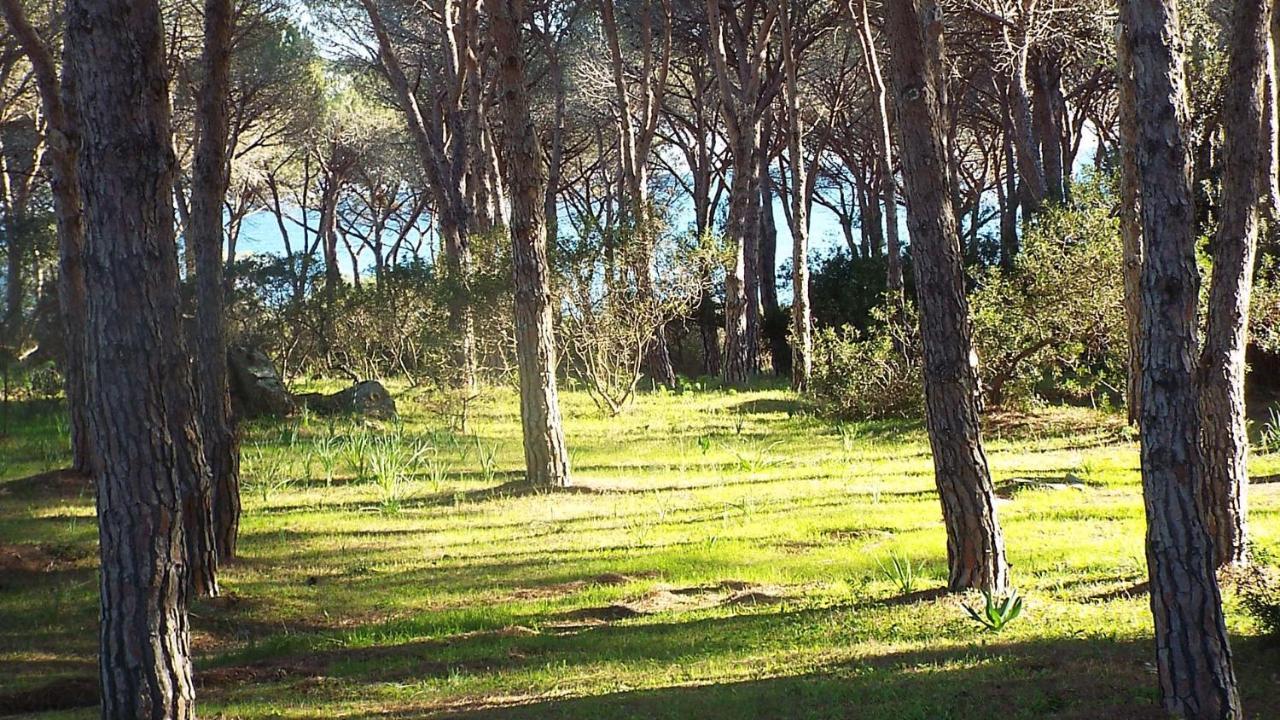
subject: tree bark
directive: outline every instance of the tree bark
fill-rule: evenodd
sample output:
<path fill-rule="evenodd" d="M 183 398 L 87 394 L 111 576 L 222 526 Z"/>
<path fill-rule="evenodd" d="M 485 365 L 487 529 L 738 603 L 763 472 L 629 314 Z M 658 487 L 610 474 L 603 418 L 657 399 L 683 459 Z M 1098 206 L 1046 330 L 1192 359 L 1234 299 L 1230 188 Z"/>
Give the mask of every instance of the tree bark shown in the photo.
<path fill-rule="evenodd" d="M 1200 496 L 1206 527 L 1214 543 L 1217 566 L 1247 562 L 1246 494 L 1248 482 L 1248 443 L 1245 400 L 1245 357 L 1260 209 L 1269 192 L 1269 165 L 1267 154 L 1257 152 L 1271 141 L 1265 123 L 1265 88 L 1268 69 L 1272 4 L 1269 0 L 1242 0 L 1236 3 L 1230 31 L 1229 58 L 1223 113 L 1233 121 L 1224 125 L 1223 170 L 1218 214 L 1219 224 L 1212 248 L 1213 262 L 1205 340 L 1199 367 L 1199 404 L 1203 449 Z"/>
<path fill-rule="evenodd" d="M 1070 169 L 1064 166 L 1064 154 L 1062 148 L 1062 131 L 1060 125 L 1059 106 L 1065 103 L 1062 91 L 1062 72 L 1059 59 L 1043 52 L 1037 52 L 1034 59 L 1034 119 L 1044 173 L 1047 199 L 1058 204 L 1065 200 L 1066 178 Z"/>
<path fill-rule="evenodd" d="M 791 385 L 798 392 L 807 391 L 812 373 L 812 322 L 809 291 L 810 275 L 807 262 L 809 253 L 809 176 L 804 167 L 803 138 L 804 128 L 800 105 L 798 62 L 792 36 L 792 17 L 785 17 L 782 24 L 782 52 L 785 76 L 786 126 L 788 153 L 790 157 L 791 185 L 792 282 L 793 291 L 791 329 L 792 362 Z"/>
<path fill-rule="evenodd" d="M 458 371 L 454 381 L 461 389 L 475 388 L 477 367 L 474 313 L 471 304 L 471 267 L 470 232 L 473 213 L 466 201 L 463 176 L 458 172 L 465 164 L 450 155 L 443 121 L 436 115 L 429 122 L 404 71 L 383 18 L 374 0 L 360 0 L 372 26 L 378 46 L 380 62 L 403 113 L 417 153 L 435 200 L 435 209 L 445 257 L 445 276 L 450 282 L 449 320 L 451 330 L 459 337 L 454 359 Z M 466 115 L 458 108 L 447 109 L 449 124 L 455 137 L 466 138 L 466 127 L 459 127 Z M 446 37 L 455 45 L 455 31 L 465 33 L 476 29 L 448 26 L 461 20 L 451 11 L 445 13 Z M 457 57 L 450 55 L 451 80 L 458 80 Z M 445 53 L 453 53 L 457 47 L 449 47 Z"/>
<path fill-rule="evenodd" d="M 188 524 L 210 522 L 214 547 L 190 547 L 189 558 L 198 594 L 216 590 L 211 571 L 219 561 L 235 557 L 240 515 L 239 476 L 239 444 L 232 416 L 228 385 L 226 321 L 224 315 L 223 209 L 227 191 L 227 155 L 229 73 L 233 20 L 231 0 L 205 0 L 204 9 L 203 77 L 197 100 L 198 137 L 195 152 L 191 199 L 191 218 L 187 236 L 196 254 L 196 344 L 194 359 L 205 455 L 213 485 L 198 492 L 209 495 L 208 503 L 212 509 L 211 517 L 188 518 Z M 199 562 L 196 558 L 211 551 L 216 554 L 212 561 Z"/>
<path fill-rule="evenodd" d="M 572 483 L 559 406 L 545 230 L 544 206 L 546 178 L 528 96 L 520 31 L 522 2 L 518 0 L 485 0 L 499 69 L 498 83 L 501 112 L 505 128 L 503 154 L 512 207 L 510 223 L 515 281 L 515 324 L 521 400 L 521 411 L 527 478 L 531 484 L 547 487 L 567 487 Z"/>
<path fill-rule="evenodd" d="M 62 313 L 66 354 L 64 361 L 64 385 L 69 413 L 73 469 L 85 475 L 91 471 L 92 450 L 86 412 L 84 345 L 87 304 L 84 271 L 84 231 L 77 162 L 79 130 L 71 99 L 75 93 L 73 79 L 64 72 L 60 83 L 53 54 L 28 21 L 19 0 L 0 0 L 0 8 L 8 25 L 31 63 L 42 108 L 46 118 L 50 161 L 50 181 L 59 242 L 59 300 Z"/>
<path fill-rule="evenodd" d="M 1118 99 L 1120 172 L 1120 222 L 1122 238 L 1122 263 L 1127 340 L 1128 344 L 1126 405 L 1129 424 L 1135 425 L 1139 422 L 1141 402 L 1141 351 L 1142 317 L 1141 282 L 1143 259 L 1143 245 L 1137 153 L 1138 135 L 1132 51 L 1132 45 L 1128 29 L 1122 25 L 1117 36 L 1117 95 Z"/>
<path fill-rule="evenodd" d="M 88 425 L 92 435 L 101 556 L 100 674 L 103 718 L 194 718 L 187 612 L 188 575 L 182 507 L 192 477 L 207 477 L 189 360 L 182 338 L 172 191 L 175 167 L 171 144 L 169 97 L 160 7 L 154 0 L 71 0 L 67 6 L 67 74 L 73 81 L 82 130 L 79 169 L 86 235 Z"/>
<path fill-rule="evenodd" d="M 915 252 L 913 258 L 924 350 L 927 422 L 948 539 L 949 587 L 954 591 L 976 587 L 1000 593 L 1009 585 L 1002 532 L 996 516 L 994 490 L 979 430 L 977 363 L 965 292 L 960 244 L 951 203 L 940 86 L 943 81 L 942 11 L 936 0 L 912 0 L 886 4 L 886 28 L 895 52 L 893 69 L 909 226 Z"/>
<path fill-rule="evenodd" d="M 903 279 L 901 239 L 899 235 L 897 198 L 898 190 L 895 176 L 890 124 L 887 103 L 887 94 L 865 0 L 852 0 L 850 8 L 863 50 L 863 56 L 870 83 L 872 116 L 875 127 L 875 143 L 881 171 L 879 177 L 880 196 L 883 203 L 887 251 L 887 288 L 894 307 L 900 314 L 905 304 L 905 288 Z"/>
<path fill-rule="evenodd" d="M 1198 279 L 1195 254 L 1195 221 L 1187 140 L 1187 111 L 1178 13 L 1175 0 L 1122 0 L 1120 15 L 1132 47 L 1137 152 L 1145 252 L 1142 279 L 1143 338 L 1142 343 L 1141 459 L 1147 523 L 1147 553 L 1157 650 L 1157 665 L 1164 706 L 1171 714 L 1187 718 L 1214 719 L 1242 718 L 1214 565 L 1213 548 L 1198 511 L 1196 497 L 1201 469 L 1194 363 L 1197 325 Z"/>
<path fill-rule="evenodd" d="M 1035 214 L 1043 204 L 1048 194 L 1044 168 L 1035 130 L 1029 82 L 1029 35 L 1030 11 L 1035 7 L 1035 0 L 1024 3 L 1018 21 L 1014 26 L 1005 25 L 1003 29 L 1006 45 L 1011 53 L 1011 75 L 1009 81 L 1010 110 L 1014 132 L 1014 140 L 1023 196 L 1023 206 L 1028 217 Z"/>

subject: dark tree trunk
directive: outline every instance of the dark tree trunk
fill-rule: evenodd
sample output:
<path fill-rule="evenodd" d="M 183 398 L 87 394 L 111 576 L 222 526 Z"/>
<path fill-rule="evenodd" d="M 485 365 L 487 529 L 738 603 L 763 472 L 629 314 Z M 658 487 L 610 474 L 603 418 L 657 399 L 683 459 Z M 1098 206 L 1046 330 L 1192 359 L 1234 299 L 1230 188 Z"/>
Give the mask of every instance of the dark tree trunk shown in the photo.
<path fill-rule="evenodd" d="M 754 139 L 743 138 L 734 154 L 734 170 L 730 188 L 730 204 L 726 235 L 735 246 L 733 265 L 726 269 L 725 292 L 725 347 L 722 363 L 722 371 L 725 382 L 731 384 L 743 384 L 756 370 L 756 345 L 758 341 L 758 286 L 752 275 L 756 272 L 758 231 L 756 212 L 758 205 L 757 196 Z M 754 136 L 757 130 L 753 127 L 741 130 L 744 136 Z"/>
<path fill-rule="evenodd" d="M 227 343 L 224 313 L 223 208 L 227 191 L 226 162 L 228 122 L 226 113 L 233 14 L 231 0 L 206 0 L 204 7 L 204 33 L 203 77 L 197 100 L 198 137 L 195 152 L 188 240 L 196 254 L 196 343 L 194 357 L 205 457 L 210 470 L 213 487 L 198 490 L 210 498 L 195 505 L 213 507 L 211 517 L 188 517 L 189 529 L 211 521 L 214 547 L 191 546 L 193 537 L 204 538 L 205 532 L 192 533 L 188 540 L 192 574 L 198 594 L 216 590 L 211 571 L 219 560 L 235 557 L 240 515 L 239 476 L 239 443 L 233 423 L 227 377 Z M 197 558 L 212 551 L 216 554 L 212 561 L 199 562 Z"/>
<path fill-rule="evenodd" d="M 1269 190 L 1267 155 L 1257 150 L 1270 142 L 1264 123 L 1265 89 L 1268 67 L 1272 5 L 1268 0 L 1242 0 L 1235 4 L 1223 114 L 1233 120 L 1224 126 L 1223 171 L 1219 208 L 1219 225 L 1213 246 L 1213 264 L 1205 342 L 1200 360 L 1199 407 L 1204 451 L 1200 495 L 1206 527 L 1214 543 L 1217 565 L 1241 564 L 1247 561 L 1246 501 L 1248 444 L 1244 387 L 1248 321 L 1259 225 L 1259 210 Z"/>
<path fill-rule="evenodd" d="M 1011 139 L 1007 133 L 1002 143 L 1004 155 L 1004 178 L 999 178 L 996 184 L 1000 213 L 1000 266 L 1009 269 L 1013 267 L 1018 250 L 1019 241 L 1017 232 L 1018 200 L 1016 160 Z"/>
<path fill-rule="evenodd" d="M 512 206 L 510 223 L 515 281 L 515 323 L 520 384 L 522 424 L 528 482 L 545 487 L 569 487 L 570 470 L 558 400 L 544 212 L 546 178 L 527 92 L 520 29 L 520 0 L 486 0 L 499 72 L 498 83 L 500 109 L 505 127 L 503 149 Z"/>
<path fill-rule="evenodd" d="M 1117 39 L 1117 65 L 1116 69 L 1119 125 L 1120 182 L 1120 224 L 1122 236 L 1122 264 L 1128 352 L 1127 361 L 1126 405 L 1129 424 L 1135 425 L 1139 423 L 1141 402 L 1141 351 L 1142 317 L 1141 282 L 1143 259 L 1143 245 L 1137 153 L 1138 135 L 1135 102 L 1134 69 L 1132 64 L 1131 45 L 1127 28 L 1121 27 Z"/>
<path fill-rule="evenodd" d="M 774 189 L 769 167 L 769 155 L 768 144 L 771 140 L 772 128 L 772 118 L 767 118 L 762 127 L 759 161 L 759 283 L 762 310 L 765 318 L 778 314 L 779 308 L 776 275 L 777 241 L 777 226 L 773 208 L 774 196 Z"/>
<path fill-rule="evenodd" d="M 887 288 L 896 311 L 900 315 L 905 303 L 901 244 L 898 222 L 898 190 L 894 167 L 890 124 L 887 101 L 887 92 L 865 0 L 858 0 L 852 7 L 853 19 L 859 35 L 871 90 L 871 105 L 879 171 L 879 196 L 884 205 L 883 217 L 887 242 Z M 872 219 L 878 228 L 881 221 L 878 211 Z M 875 205 L 875 198 L 869 198 L 869 205 Z"/>
<path fill-rule="evenodd" d="M 59 239 L 59 301 L 63 318 L 66 355 L 64 362 L 64 384 L 70 419 L 73 468 L 84 475 L 91 471 L 92 450 L 86 412 L 84 346 L 87 305 L 84 271 L 84 231 L 77 162 L 79 130 L 72 100 L 74 93 L 73 77 L 64 73 L 60 84 L 53 54 L 25 17 L 19 0 L 0 0 L 0 6 L 6 22 L 31 62 L 42 107 L 48 123 L 51 189 Z"/>
<path fill-rule="evenodd" d="M 1042 157 L 1036 136 L 1028 77 L 1029 68 L 1027 28 L 1028 17 L 1022 17 L 1012 65 L 1012 74 L 1009 84 L 1010 109 L 1017 160 L 1023 193 L 1022 202 L 1026 217 L 1034 215 L 1039 210 L 1048 194 Z"/>
<path fill-rule="evenodd" d="M 68 76 L 74 79 L 82 136 L 79 166 L 86 235 L 88 425 L 92 434 L 101 556 L 100 676 L 103 718 L 194 718 L 187 612 L 188 573 L 181 505 L 194 476 L 207 479 L 189 360 L 182 339 L 172 188 L 175 174 L 161 12 L 155 0 L 71 0 L 67 6 Z"/>
<path fill-rule="evenodd" d="M 1201 469 L 1195 379 L 1198 285 L 1195 251 L 1196 230 L 1187 142 L 1185 83 L 1179 38 L 1181 32 L 1175 0 L 1123 0 L 1121 18 L 1131 43 L 1134 75 L 1138 162 L 1145 252 L 1142 280 L 1143 339 L 1142 344 L 1141 459 L 1147 522 L 1147 554 L 1160 686 L 1166 710 L 1177 716 L 1207 720 L 1242 718 L 1215 570 L 1213 548 L 1198 511 L 1196 493 Z"/>
<path fill-rule="evenodd" d="M 895 52 L 893 67 L 909 229 L 914 247 L 913 259 L 924 351 L 927 422 L 948 539 L 949 587 L 955 591 L 972 588 L 1002 591 L 1008 586 L 1008 572 L 1001 529 L 997 520 L 993 486 L 980 435 L 976 357 L 973 349 L 959 239 L 950 199 L 940 85 L 943 80 L 942 14 L 936 0 L 916 0 L 887 4 L 886 29 Z"/>
<path fill-rule="evenodd" d="M 1070 169 L 1064 166 L 1064 155 L 1062 149 L 1062 131 L 1060 125 L 1059 106 L 1064 104 L 1062 88 L 1062 72 L 1059 59 L 1051 55 L 1037 52 L 1034 62 L 1034 116 L 1037 138 L 1039 142 L 1046 187 L 1047 199 L 1060 204 L 1065 199 L 1066 177 Z"/>

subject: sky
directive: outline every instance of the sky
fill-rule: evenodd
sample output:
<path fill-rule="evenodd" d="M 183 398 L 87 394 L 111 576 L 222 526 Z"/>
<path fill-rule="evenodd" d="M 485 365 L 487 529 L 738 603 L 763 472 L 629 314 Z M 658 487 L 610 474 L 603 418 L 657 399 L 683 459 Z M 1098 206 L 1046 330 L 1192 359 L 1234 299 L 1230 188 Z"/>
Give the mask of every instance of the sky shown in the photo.
<path fill-rule="evenodd" d="M 237 254 L 242 257 L 249 254 L 283 254 L 283 241 L 273 215 L 264 210 L 252 214 L 245 218 L 238 243 Z M 811 212 L 810 235 L 810 259 L 831 255 L 846 246 L 838 218 L 832 211 L 815 203 Z M 777 228 L 777 243 L 776 270 L 780 272 L 791 263 L 792 251 L 792 238 L 785 219 L 782 197 L 774 197 L 774 215 Z M 1095 133 L 1086 129 L 1086 136 L 1076 160 L 1073 175 L 1079 176 L 1092 164 L 1098 145 Z M 692 225 L 692 213 L 689 201 L 684 201 L 673 208 L 671 224 L 674 229 Z M 343 274 L 352 277 L 352 264 L 344 247 L 339 246 L 339 261 Z M 370 253 L 366 252 L 360 257 L 360 273 L 371 273 L 373 261 Z M 899 214 L 900 235 L 908 239 L 905 211 Z M 789 300 L 789 280 L 779 284 L 779 290 L 783 300 Z M 289 221 L 291 236 L 299 236 L 301 231 L 296 221 Z M 995 222 L 987 226 L 987 231 L 994 231 L 999 227 Z M 569 228 L 568 222 L 561 222 L 560 228 Z"/>

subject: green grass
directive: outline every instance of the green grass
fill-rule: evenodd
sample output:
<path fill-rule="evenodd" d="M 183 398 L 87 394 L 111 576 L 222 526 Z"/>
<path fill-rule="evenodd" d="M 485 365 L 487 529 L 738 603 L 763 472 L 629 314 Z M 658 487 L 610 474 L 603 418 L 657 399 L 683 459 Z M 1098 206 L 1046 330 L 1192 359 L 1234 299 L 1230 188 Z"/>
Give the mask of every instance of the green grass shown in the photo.
<path fill-rule="evenodd" d="M 979 627 L 962 608 L 981 597 L 944 595 L 945 542 L 925 434 L 918 422 L 831 423 L 814 416 L 792 394 L 779 390 L 647 394 L 621 418 L 602 417 L 581 392 L 562 395 L 577 491 L 533 494 L 516 485 L 523 465 L 516 398 L 509 390 L 490 390 L 472 410 L 466 435 L 455 431 L 438 398 L 399 388 L 400 423 L 334 422 L 312 417 L 246 427 L 241 559 L 222 572 L 223 597 L 192 608 L 199 702 L 204 717 L 793 718 L 931 719 L 1158 717 L 1142 546 L 1143 519 L 1135 443 L 1118 418 L 1081 409 L 988 418 L 988 446 L 1015 583 L 1027 600 L 1022 616 L 998 634 Z M 28 408 L 11 436 L 0 441 L 0 554 L 0 638 L 0 708 L 65 706 L 41 717 L 93 717 L 93 686 L 96 633 L 95 526 L 91 492 L 66 481 L 18 479 L 64 462 L 52 407 Z M 1227 586 L 1227 608 L 1249 717 L 1280 717 L 1279 652 L 1260 639 Z M 1251 529 L 1262 553 L 1280 551 L 1280 482 L 1251 489 Z M 1254 476 L 1280 474 L 1280 454 L 1254 457 Z M 894 559 L 911 567 L 910 595 L 891 568 Z"/>

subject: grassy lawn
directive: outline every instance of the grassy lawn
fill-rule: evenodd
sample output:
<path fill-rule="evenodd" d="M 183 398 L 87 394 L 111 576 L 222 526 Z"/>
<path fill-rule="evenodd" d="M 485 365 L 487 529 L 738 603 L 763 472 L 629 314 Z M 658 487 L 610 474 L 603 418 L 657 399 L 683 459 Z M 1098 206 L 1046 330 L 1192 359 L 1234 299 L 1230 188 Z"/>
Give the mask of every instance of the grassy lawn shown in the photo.
<path fill-rule="evenodd" d="M 192 607 L 193 640 L 201 716 L 235 718 L 400 717 L 535 718 L 862 718 L 873 719 L 1158 718 L 1142 541 L 1143 521 L 1135 443 L 1120 418 L 1082 409 L 988 417 L 987 441 L 1015 583 L 1027 599 L 1024 615 L 999 634 L 982 629 L 961 608 L 975 598 L 944 595 L 945 542 L 926 438 L 919 422 L 835 424 L 814 416 L 788 391 L 647 394 L 622 418 L 602 418 L 582 392 L 564 393 L 577 490 L 548 494 L 528 493 L 513 483 L 523 465 L 516 395 L 493 389 L 475 404 L 464 432 L 436 398 L 399 388 L 400 425 L 308 419 L 246 428 L 241 559 L 222 571 L 223 597 Z M 95 717 L 96 533 L 91 489 L 58 476 L 22 479 L 64 463 L 53 408 L 19 407 L 12 436 L 0 441 L 0 713 L 48 709 L 41 717 Z M 1248 716 L 1280 718 L 1280 650 L 1257 637 L 1228 583 L 1225 599 Z M 1251 489 L 1251 527 L 1262 558 L 1280 551 L 1280 482 L 1259 482 Z M 1259 481 L 1280 475 L 1280 454 L 1255 457 L 1252 472 Z M 916 568 L 914 578 L 892 577 L 894 559 Z"/>

